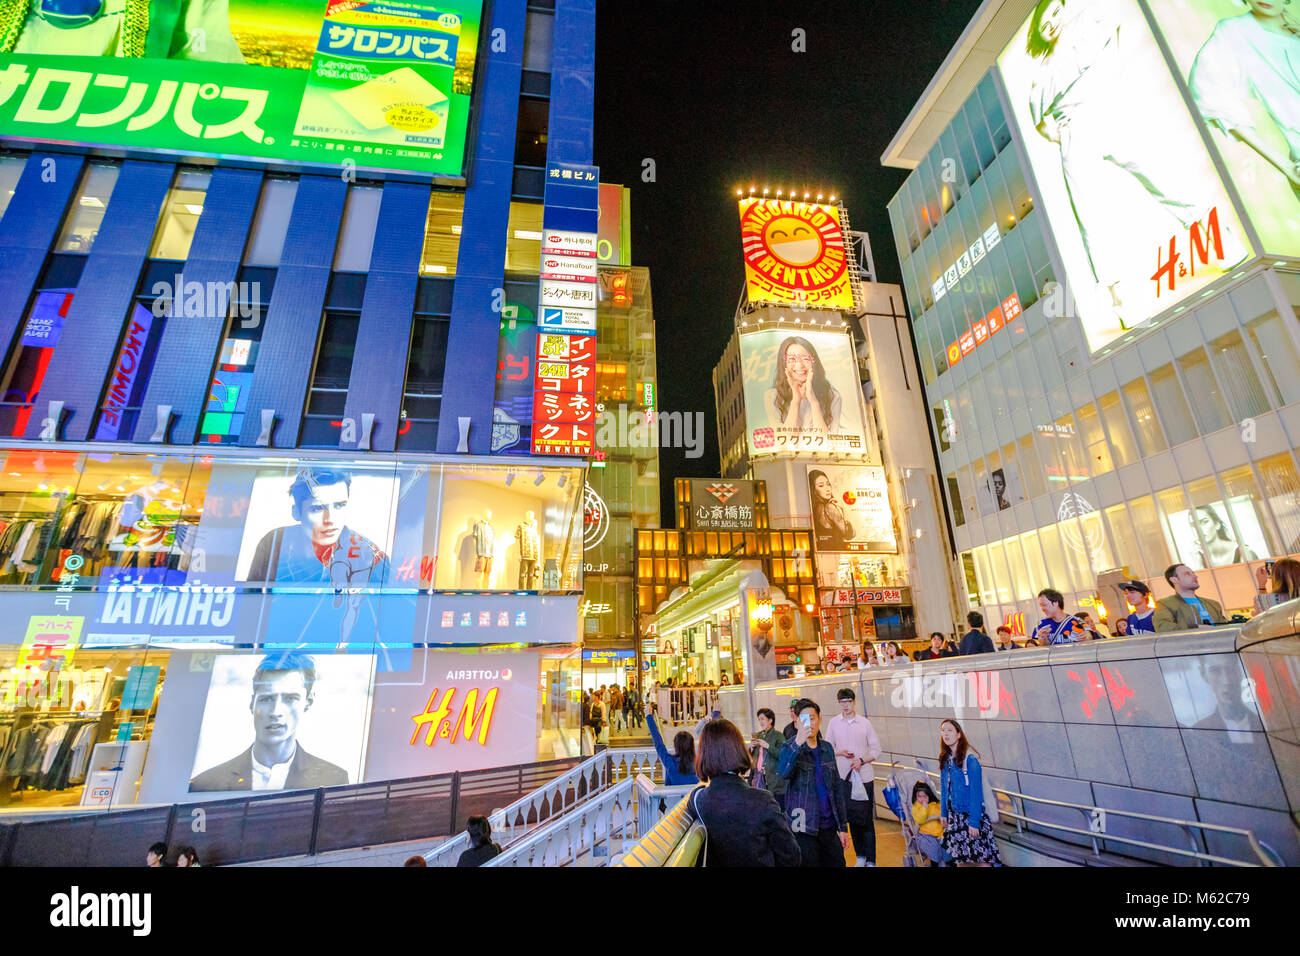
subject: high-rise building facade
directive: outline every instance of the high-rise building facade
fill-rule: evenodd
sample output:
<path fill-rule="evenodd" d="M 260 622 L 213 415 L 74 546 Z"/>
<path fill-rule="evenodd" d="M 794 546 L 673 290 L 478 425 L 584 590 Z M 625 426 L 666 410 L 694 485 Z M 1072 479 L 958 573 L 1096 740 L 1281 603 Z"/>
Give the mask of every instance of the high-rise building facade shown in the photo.
<path fill-rule="evenodd" d="M 1208 1 L 1109 0 L 1083 5 L 1023 1 L 983 4 L 885 152 L 883 163 L 913 170 L 889 207 L 950 515 L 970 603 L 1016 625 L 1039 618 L 1036 593 L 1047 586 L 1065 593 L 1070 609 L 1098 604 L 1098 575 L 1120 567 L 1148 582 L 1157 597 L 1170 593 L 1163 571 L 1177 561 L 1198 571 L 1202 593 L 1239 612 L 1250 609 L 1263 560 L 1300 551 L 1300 479 L 1294 450 L 1300 437 L 1300 335 L 1295 317 L 1300 298 L 1300 206 L 1285 170 L 1268 161 L 1287 154 L 1286 103 L 1247 83 L 1220 81 L 1234 69 L 1225 44 L 1261 29 L 1254 12 Z"/>
<path fill-rule="evenodd" d="M 592 449 L 598 368 L 598 332 L 598 171 L 592 164 L 595 0 L 417 0 L 377 12 L 332 4 L 327 12 L 232 0 L 227 23 L 194 5 L 96 47 L 94 22 L 56 31 L 36 6 L 7 32 L 0 68 L 20 85 L 0 107 L 0 336 L 6 344 L 0 405 L 0 748 L 0 809 L 175 801 L 202 794 L 328 785 L 528 762 L 578 751 L 585 467 Z M 286 700 L 289 717 L 261 719 Z"/>

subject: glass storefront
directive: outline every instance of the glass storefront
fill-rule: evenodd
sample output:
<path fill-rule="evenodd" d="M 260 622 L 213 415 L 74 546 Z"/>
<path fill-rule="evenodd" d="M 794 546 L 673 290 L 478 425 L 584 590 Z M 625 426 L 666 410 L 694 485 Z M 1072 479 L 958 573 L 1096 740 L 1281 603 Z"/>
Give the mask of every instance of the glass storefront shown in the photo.
<path fill-rule="evenodd" d="M 7 614 L 0 628 L 0 811 L 177 802 L 208 794 L 318 787 L 548 760 L 578 753 L 582 675 L 578 609 L 581 593 L 581 468 L 564 466 L 141 454 L 25 448 L 5 451 L 0 485 L 0 589 L 6 590 Z"/>
<path fill-rule="evenodd" d="M 315 586 L 355 589 L 413 589 L 574 593 L 582 590 L 581 467 L 432 462 L 418 464 L 317 458 L 216 458 L 212 456 L 85 452 L 24 448 L 0 452 L 0 587 L 53 587 L 70 590 L 153 584 L 292 590 Z"/>

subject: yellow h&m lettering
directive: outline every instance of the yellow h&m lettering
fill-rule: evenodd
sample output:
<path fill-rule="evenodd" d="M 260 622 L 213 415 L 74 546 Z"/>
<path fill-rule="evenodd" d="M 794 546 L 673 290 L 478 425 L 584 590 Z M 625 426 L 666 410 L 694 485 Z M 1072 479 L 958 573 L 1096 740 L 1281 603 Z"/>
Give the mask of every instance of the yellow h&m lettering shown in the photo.
<path fill-rule="evenodd" d="M 445 720 L 450 711 L 451 702 L 455 694 L 455 688 L 449 688 L 444 694 L 440 703 L 435 704 L 439 691 L 435 687 L 423 713 L 411 716 L 416 726 L 409 745 L 415 745 L 423 725 L 428 724 L 425 734 L 425 742 L 427 746 L 433 746 L 437 739 L 439 727 Z"/>
<path fill-rule="evenodd" d="M 486 693 L 481 707 L 474 713 L 474 706 L 477 701 L 478 689 L 474 688 L 469 690 L 455 727 L 453 728 L 451 737 L 454 743 L 457 732 L 464 723 L 464 739 L 469 740 L 473 738 L 476 725 L 482 720 L 482 725 L 478 733 L 478 741 L 480 745 L 485 745 L 498 694 L 498 688 L 494 687 Z"/>

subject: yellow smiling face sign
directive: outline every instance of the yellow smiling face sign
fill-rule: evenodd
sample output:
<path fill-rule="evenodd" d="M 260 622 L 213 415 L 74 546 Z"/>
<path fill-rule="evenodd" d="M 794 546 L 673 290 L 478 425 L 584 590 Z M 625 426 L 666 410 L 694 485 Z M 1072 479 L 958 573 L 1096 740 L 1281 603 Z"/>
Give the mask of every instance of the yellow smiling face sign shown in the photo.
<path fill-rule="evenodd" d="M 747 198 L 739 202 L 748 296 L 750 301 L 789 304 L 801 303 L 807 307 L 850 310 L 854 308 L 852 285 L 847 267 L 847 252 L 838 206 L 792 201 Z"/>

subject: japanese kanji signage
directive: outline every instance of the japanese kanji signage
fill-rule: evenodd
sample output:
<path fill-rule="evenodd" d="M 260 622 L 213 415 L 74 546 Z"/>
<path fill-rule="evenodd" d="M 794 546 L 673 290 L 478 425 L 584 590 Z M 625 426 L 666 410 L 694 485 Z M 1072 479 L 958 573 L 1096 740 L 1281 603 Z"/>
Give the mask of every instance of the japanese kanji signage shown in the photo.
<path fill-rule="evenodd" d="M 832 590 L 822 590 L 821 595 L 821 603 L 825 606 L 852 606 L 856 604 L 901 604 L 903 598 L 901 589 L 895 588 L 837 588 Z"/>
<path fill-rule="evenodd" d="M 854 310 L 853 285 L 848 269 L 847 249 L 839 206 L 786 200 L 746 198 L 739 201 L 747 292 L 751 303 L 801 304 L 809 308 Z"/>
<path fill-rule="evenodd" d="M 130 19 L 137 0 L 125 4 L 107 3 L 75 25 L 52 30 L 42 16 L 42 4 L 23 5 L 12 53 L 0 54 L 0 127 L 8 137 L 334 165 L 350 160 L 361 168 L 393 169 L 459 176 L 462 170 L 482 0 L 328 0 L 320 6 L 284 0 L 229 0 L 229 5 L 183 0 L 168 4 L 139 2 L 141 22 L 109 26 L 111 18 Z"/>
<path fill-rule="evenodd" d="M 753 482 L 744 480 L 716 479 L 690 479 L 690 529 L 698 531 L 708 530 L 745 531 L 755 531 L 755 515 Z"/>
<path fill-rule="evenodd" d="M 585 456 L 593 454 L 596 416 L 595 397 L 596 308 L 598 295 L 596 216 L 599 172 L 595 167 L 552 164 L 547 167 L 539 296 L 541 314 L 538 326 L 533 413 L 532 449 L 534 453 Z"/>
<path fill-rule="evenodd" d="M 29 620 L 25 636 L 18 655 L 17 665 L 20 671 L 29 667 L 43 671 L 59 670 L 70 666 L 79 643 L 84 620 L 83 616 L 33 615 Z"/>

